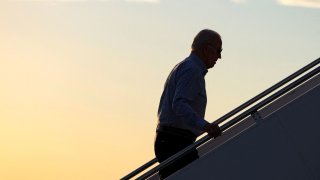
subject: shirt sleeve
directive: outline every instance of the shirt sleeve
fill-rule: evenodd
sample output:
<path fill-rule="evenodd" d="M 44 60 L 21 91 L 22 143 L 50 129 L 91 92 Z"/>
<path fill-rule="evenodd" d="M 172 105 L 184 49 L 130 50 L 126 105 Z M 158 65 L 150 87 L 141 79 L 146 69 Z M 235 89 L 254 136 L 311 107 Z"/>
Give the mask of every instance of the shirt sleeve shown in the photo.
<path fill-rule="evenodd" d="M 208 122 L 196 112 L 195 111 L 192 107 L 192 105 L 195 100 L 199 94 L 200 90 L 203 88 L 205 88 L 203 83 L 201 83 L 203 80 L 203 75 L 194 69 L 189 69 L 184 72 L 183 72 L 177 77 L 176 82 L 176 90 L 174 94 L 173 100 L 172 107 L 173 110 L 180 120 L 184 121 L 187 125 L 198 130 L 199 131 L 203 131 L 204 127 Z"/>

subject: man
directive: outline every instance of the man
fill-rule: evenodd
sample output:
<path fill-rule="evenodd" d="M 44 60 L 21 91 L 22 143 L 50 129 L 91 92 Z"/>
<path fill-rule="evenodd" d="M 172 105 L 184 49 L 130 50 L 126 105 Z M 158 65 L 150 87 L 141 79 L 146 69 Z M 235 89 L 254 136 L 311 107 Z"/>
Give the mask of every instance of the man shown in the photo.
<path fill-rule="evenodd" d="M 218 59 L 221 59 L 222 43 L 220 35 L 216 32 L 208 29 L 204 29 L 197 34 L 192 44 L 192 50 L 190 56 L 175 66 L 166 80 L 165 86 L 161 98 L 158 111 L 158 120 L 157 133 L 155 141 L 155 153 L 157 158 L 160 163 L 181 150 L 195 142 L 196 138 L 203 132 L 207 132 L 209 136 L 216 137 L 221 135 L 221 130 L 217 124 L 211 124 L 204 119 L 207 99 L 206 94 L 205 81 L 204 77 L 210 68 L 212 68 L 216 63 Z M 185 166 L 194 160 L 198 158 L 197 150 L 193 150 L 192 152 L 181 158 L 165 168 L 159 171 L 160 178 L 163 179 Z"/>

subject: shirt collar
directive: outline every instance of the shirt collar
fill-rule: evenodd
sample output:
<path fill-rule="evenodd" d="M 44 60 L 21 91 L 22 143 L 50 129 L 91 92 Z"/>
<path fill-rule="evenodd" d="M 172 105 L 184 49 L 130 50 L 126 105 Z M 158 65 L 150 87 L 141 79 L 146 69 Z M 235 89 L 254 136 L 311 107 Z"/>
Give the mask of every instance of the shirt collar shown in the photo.
<path fill-rule="evenodd" d="M 205 64 L 204 63 L 195 53 L 191 53 L 189 57 L 190 57 L 191 61 L 192 61 L 202 70 L 204 75 L 206 75 L 206 74 L 208 71 Z"/>

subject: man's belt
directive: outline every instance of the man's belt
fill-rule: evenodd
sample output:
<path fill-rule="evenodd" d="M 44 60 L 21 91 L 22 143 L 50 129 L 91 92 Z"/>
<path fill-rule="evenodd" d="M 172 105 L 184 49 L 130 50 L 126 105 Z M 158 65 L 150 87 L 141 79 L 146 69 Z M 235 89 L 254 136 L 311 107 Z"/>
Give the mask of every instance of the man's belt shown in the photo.
<path fill-rule="evenodd" d="M 174 127 L 159 125 L 157 127 L 157 132 L 161 132 L 170 134 L 186 138 L 194 141 L 197 137 L 195 134 L 188 130 L 183 129 Z"/>

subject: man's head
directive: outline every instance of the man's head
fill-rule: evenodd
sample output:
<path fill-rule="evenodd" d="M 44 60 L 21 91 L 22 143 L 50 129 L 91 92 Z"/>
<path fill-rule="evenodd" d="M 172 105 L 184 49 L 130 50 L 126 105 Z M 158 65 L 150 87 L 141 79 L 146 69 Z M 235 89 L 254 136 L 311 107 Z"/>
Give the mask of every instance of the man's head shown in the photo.
<path fill-rule="evenodd" d="M 204 29 L 199 32 L 195 37 L 192 44 L 192 52 L 199 56 L 202 61 L 203 61 L 207 68 L 208 69 L 213 67 L 219 58 L 221 60 L 222 42 L 220 35 L 216 32 L 212 30 L 206 29 Z"/>

